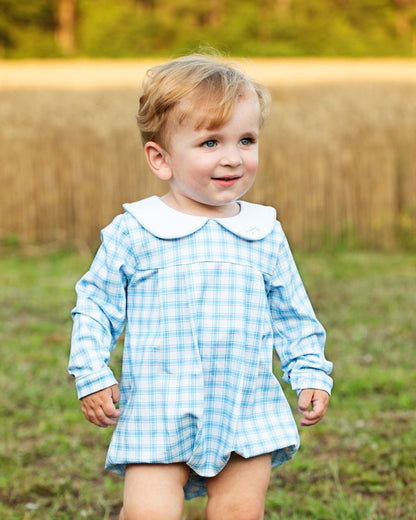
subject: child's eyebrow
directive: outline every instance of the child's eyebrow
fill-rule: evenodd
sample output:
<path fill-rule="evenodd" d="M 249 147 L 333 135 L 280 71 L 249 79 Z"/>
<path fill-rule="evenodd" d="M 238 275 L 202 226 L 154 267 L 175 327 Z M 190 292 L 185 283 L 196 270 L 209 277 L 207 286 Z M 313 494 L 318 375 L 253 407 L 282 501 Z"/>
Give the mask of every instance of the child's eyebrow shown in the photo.
<path fill-rule="evenodd" d="M 212 138 L 216 138 L 221 136 L 222 134 L 221 128 L 216 128 L 212 129 L 206 128 L 202 128 L 204 129 L 195 129 L 196 134 L 198 134 L 198 137 L 202 138 L 206 138 L 207 136 L 211 136 Z M 255 129 L 249 128 L 250 129 L 243 130 L 239 132 L 240 136 L 249 136 L 258 137 L 260 132 Z"/>
<path fill-rule="evenodd" d="M 204 140 L 217 139 L 220 137 L 220 132 L 218 129 L 214 129 L 210 130 L 205 128 L 206 129 L 201 129 L 199 130 L 195 129 L 195 139 L 196 141 L 200 140 Z"/>
<path fill-rule="evenodd" d="M 258 137 L 260 132 L 252 130 L 247 130 L 249 131 L 244 131 L 240 133 L 244 136 L 254 137 Z"/>
<path fill-rule="evenodd" d="M 253 141 L 257 141 L 259 138 L 259 132 L 253 130 L 250 130 L 246 131 L 242 131 L 240 135 L 240 139 L 247 138 L 249 138 L 253 140 Z"/>

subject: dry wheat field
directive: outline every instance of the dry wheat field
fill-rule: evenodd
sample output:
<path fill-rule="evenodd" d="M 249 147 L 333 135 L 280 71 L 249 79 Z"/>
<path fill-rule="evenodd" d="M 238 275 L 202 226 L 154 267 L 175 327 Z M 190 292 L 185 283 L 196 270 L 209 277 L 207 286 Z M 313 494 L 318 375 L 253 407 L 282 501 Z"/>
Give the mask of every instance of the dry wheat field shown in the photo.
<path fill-rule="evenodd" d="M 252 76 L 268 85 L 273 95 L 272 111 L 261 138 L 260 167 L 255 185 L 246 196 L 248 200 L 275 206 L 293 247 L 306 249 L 344 246 L 391 250 L 402 247 L 416 249 L 416 63 L 409 61 L 381 61 L 254 60 L 241 64 Z M 24 244 L 51 244 L 88 250 L 97 246 L 100 230 L 121 210 L 122 203 L 165 191 L 165 186 L 154 179 L 145 163 L 135 123 L 135 116 L 142 77 L 151 62 L 145 60 L 140 62 L 44 62 L 0 63 L 0 241 Z"/>

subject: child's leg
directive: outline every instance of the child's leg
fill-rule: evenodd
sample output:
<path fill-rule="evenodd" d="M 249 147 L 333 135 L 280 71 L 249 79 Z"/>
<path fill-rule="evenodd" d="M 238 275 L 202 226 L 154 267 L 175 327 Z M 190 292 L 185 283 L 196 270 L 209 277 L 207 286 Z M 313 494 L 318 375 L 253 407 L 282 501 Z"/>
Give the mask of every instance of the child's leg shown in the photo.
<path fill-rule="evenodd" d="M 189 474 L 189 469 L 184 463 L 178 464 L 136 464 L 127 466 L 125 479 L 123 508 L 120 514 L 120 520 L 180 520 L 182 516 L 184 497 L 183 488 L 187 481 Z"/>
<path fill-rule="evenodd" d="M 271 455 L 267 454 L 247 459 L 243 458 L 233 453 L 225 468 L 215 477 L 206 479 L 208 498 L 207 511 L 206 509 L 207 520 L 261 520 L 264 516 L 265 499 L 270 479 L 271 467 Z"/>

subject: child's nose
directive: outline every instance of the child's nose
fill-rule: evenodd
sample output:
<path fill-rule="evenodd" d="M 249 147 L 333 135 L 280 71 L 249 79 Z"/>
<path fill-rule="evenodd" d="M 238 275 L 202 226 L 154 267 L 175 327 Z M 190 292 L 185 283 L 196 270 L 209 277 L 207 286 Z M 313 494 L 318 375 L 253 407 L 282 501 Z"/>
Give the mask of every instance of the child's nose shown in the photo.
<path fill-rule="evenodd" d="M 238 148 L 230 147 L 225 150 L 225 151 L 221 161 L 221 165 L 224 166 L 229 166 L 234 167 L 238 166 L 242 164 L 242 159 L 240 151 Z"/>

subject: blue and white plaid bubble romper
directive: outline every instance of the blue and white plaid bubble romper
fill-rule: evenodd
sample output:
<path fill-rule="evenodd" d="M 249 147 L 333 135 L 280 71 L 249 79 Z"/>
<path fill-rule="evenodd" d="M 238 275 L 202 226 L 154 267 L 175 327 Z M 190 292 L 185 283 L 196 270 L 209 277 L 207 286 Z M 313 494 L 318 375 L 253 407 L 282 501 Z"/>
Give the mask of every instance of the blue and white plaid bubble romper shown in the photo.
<path fill-rule="evenodd" d="M 187 215 L 171 208 L 155 196 L 124 206 L 125 212 L 102 231 L 102 244 L 88 272 L 77 284 L 78 303 L 73 311 L 74 325 L 69 370 L 75 377 L 79 398 L 118 383 L 107 365 L 119 336 L 125 327 L 120 406 L 122 413 L 113 434 L 106 460 L 106 468 L 123 475 L 128 463 L 164 463 L 185 462 L 192 470 L 184 492 L 187 499 L 206 493 L 205 478 L 217 475 L 226 464 L 232 451 L 246 458 L 271 452 L 274 467 L 293 457 L 299 445 L 298 432 L 290 407 L 272 370 L 273 347 L 280 358 L 284 379 L 298 392 L 306 387 L 332 391 L 331 364 L 324 357 L 325 332 L 315 316 L 273 208 L 240 201 L 240 213 L 234 217 L 215 219 Z"/>

